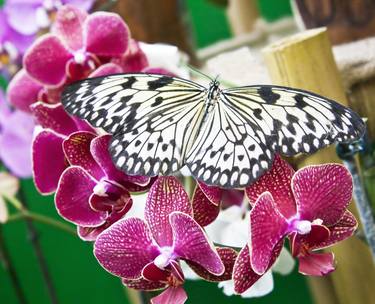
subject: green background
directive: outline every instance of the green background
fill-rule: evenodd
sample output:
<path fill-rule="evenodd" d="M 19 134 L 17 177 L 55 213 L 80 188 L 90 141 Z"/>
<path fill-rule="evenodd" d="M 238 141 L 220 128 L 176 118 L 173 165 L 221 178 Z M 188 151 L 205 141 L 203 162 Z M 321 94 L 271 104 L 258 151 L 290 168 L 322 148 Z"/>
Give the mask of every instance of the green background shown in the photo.
<path fill-rule="evenodd" d="M 105 272 L 98 264 L 92 254 L 92 245 L 81 241 L 78 237 L 74 237 L 51 227 L 35 223 L 38 233 L 38 237 L 43 249 L 58 297 L 60 303 L 68 304 L 83 303 L 97 303 L 120 304 L 128 303 L 124 290 L 118 279 Z M 185 287 L 189 296 L 188 303 L 200 304 L 213 302 L 218 303 L 252 303 L 256 304 L 277 303 L 312 303 L 304 277 L 295 272 L 287 277 L 275 275 L 275 289 L 271 294 L 261 298 L 244 300 L 239 297 L 225 297 L 215 284 L 203 282 L 186 282 Z M 28 303 L 43 304 L 50 303 L 48 296 L 36 258 L 31 246 L 25 223 L 20 221 L 9 223 L 1 227 L 13 264 L 21 281 L 22 288 L 27 298 Z M 187 6 L 190 12 L 197 46 L 203 47 L 221 39 L 230 37 L 230 32 L 224 10 L 220 7 L 204 0 L 187 0 Z M 42 197 L 35 190 L 32 181 L 22 181 L 22 189 L 31 210 L 58 219 L 53 202 L 53 197 Z M 264 18 L 271 21 L 286 15 L 290 14 L 289 0 L 261 0 L 259 4 L 260 10 Z M 4 267 L 0 267 L 0 303 L 9 304 L 18 303 L 8 275 Z"/>

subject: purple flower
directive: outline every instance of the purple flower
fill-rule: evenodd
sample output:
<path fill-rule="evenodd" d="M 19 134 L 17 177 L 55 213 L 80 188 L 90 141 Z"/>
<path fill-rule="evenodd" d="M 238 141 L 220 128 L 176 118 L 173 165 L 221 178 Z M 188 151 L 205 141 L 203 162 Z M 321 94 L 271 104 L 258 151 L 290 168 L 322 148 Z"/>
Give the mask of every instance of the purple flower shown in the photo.
<path fill-rule="evenodd" d="M 176 178 L 172 177 L 159 177 L 151 188 L 147 198 L 145 210 L 145 221 L 138 218 L 126 218 L 119 221 L 99 235 L 94 245 L 94 254 L 102 266 L 111 273 L 122 278 L 125 284 L 131 287 L 144 290 L 169 288 L 159 296 L 153 299 L 153 303 L 184 303 L 186 297 L 178 287 L 183 283 L 184 279 L 179 263 L 181 259 L 195 264 L 213 276 L 219 276 L 225 274 L 226 268 L 214 246 L 207 238 L 203 230 L 193 218 L 191 205 L 187 194 Z M 171 296 L 177 296 L 178 300 L 165 300 Z"/>
<path fill-rule="evenodd" d="M 96 135 L 88 132 L 77 132 L 72 134 L 63 141 L 63 150 L 66 158 L 70 165 L 62 174 L 59 182 L 55 198 L 56 207 L 60 215 L 65 219 L 78 225 L 78 232 L 80 237 L 85 240 L 95 240 L 98 234 L 124 216 L 130 208 L 132 203 L 130 192 L 138 192 L 148 190 L 151 179 L 147 177 L 129 176 L 115 168 L 108 150 L 109 142 L 111 137 L 107 135 L 96 137 Z"/>
<path fill-rule="evenodd" d="M 125 53 L 128 47 L 130 34 L 126 25 L 119 15 L 113 13 L 101 12 L 97 12 L 90 15 L 71 6 L 63 6 L 57 13 L 53 34 L 47 34 L 37 39 L 24 56 L 24 66 L 28 74 L 37 81 L 46 86 L 54 87 L 58 87 L 64 84 L 67 80 L 72 81 L 78 80 L 87 77 L 97 67 L 103 62 L 107 62 L 113 57 L 120 57 Z"/>
<path fill-rule="evenodd" d="M 33 42 L 34 36 L 32 35 L 24 35 L 18 32 L 11 27 L 8 22 L 8 17 L 2 8 L 0 11 L 0 71 L 3 66 L 16 62 L 20 55 L 22 55 L 28 46 Z"/>
<path fill-rule="evenodd" d="M 16 176 L 25 178 L 31 176 L 31 145 L 34 126 L 33 120 L 31 116 L 18 110 L 12 111 L 7 104 L 2 92 L 0 90 L 0 159 L 11 172 Z"/>
<path fill-rule="evenodd" d="M 58 9 L 65 4 L 71 4 L 84 11 L 88 11 L 92 6 L 95 0 L 7 0 L 4 8 L 9 18 L 10 25 L 18 32 L 24 35 L 31 35 L 35 34 L 40 30 L 50 26 Z"/>
<path fill-rule="evenodd" d="M 334 270 L 333 253 L 315 253 L 314 251 L 334 244 L 351 236 L 357 227 L 357 223 L 353 215 L 347 209 L 352 196 L 352 179 L 350 174 L 342 165 L 332 164 L 309 166 L 299 170 L 295 173 L 291 167 L 278 156 L 274 162 L 273 168 L 255 183 L 246 189 L 251 202 L 256 202 L 250 214 L 251 238 L 251 247 L 250 252 L 252 269 L 257 273 L 261 275 L 271 266 L 276 247 L 282 244 L 285 237 L 290 236 L 292 245 L 292 254 L 298 258 L 300 263 L 299 272 L 310 275 L 324 275 Z"/>

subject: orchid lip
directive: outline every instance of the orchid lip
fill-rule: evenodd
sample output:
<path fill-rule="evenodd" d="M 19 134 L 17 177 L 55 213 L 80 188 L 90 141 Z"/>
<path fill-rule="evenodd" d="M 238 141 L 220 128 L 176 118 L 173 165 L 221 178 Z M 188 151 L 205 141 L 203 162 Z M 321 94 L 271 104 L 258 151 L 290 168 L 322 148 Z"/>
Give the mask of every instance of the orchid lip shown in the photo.
<path fill-rule="evenodd" d="M 161 248 L 160 249 L 160 254 L 154 259 L 154 263 L 159 269 L 164 270 L 169 264 L 171 260 L 175 259 L 174 248 L 169 246 L 165 246 Z"/>
<path fill-rule="evenodd" d="M 313 223 L 307 220 L 301 220 L 296 218 L 289 221 L 289 230 L 293 232 L 297 232 L 299 234 L 304 235 L 310 233 L 311 229 Z"/>

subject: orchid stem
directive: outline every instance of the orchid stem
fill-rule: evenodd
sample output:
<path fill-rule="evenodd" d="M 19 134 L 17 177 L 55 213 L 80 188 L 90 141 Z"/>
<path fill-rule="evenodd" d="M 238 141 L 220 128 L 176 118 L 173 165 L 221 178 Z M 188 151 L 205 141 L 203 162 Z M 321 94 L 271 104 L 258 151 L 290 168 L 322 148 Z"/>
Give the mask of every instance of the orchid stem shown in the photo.
<path fill-rule="evenodd" d="M 141 294 L 141 292 L 127 287 L 123 285 L 124 291 L 126 296 L 131 304 L 145 304 L 143 301 Z"/>
<path fill-rule="evenodd" d="M 40 244 L 38 232 L 33 223 L 33 219 L 29 216 L 30 217 L 26 217 L 26 223 L 28 232 L 28 236 L 32 246 L 40 268 L 44 282 L 50 298 L 52 304 L 57 304 L 59 303 L 56 291 L 53 282 L 52 278 L 49 271 L 48 265 Z M 18 204 L 22 206 L 22 208 L 27 210 L 27 202 L 21 187 L 18 194 L 21 200 L 16 199 Z M 41 215 L 37 215 L 37 217 L 41 218 Z M 33 217 L 35 218 L 36 213 Z"/>
<path fill-rule="evenodd" d="M 22 211 L 22 212 L 9 216 L 8 221 L 9 222 L 18 220 L 23 219 L 28 219 L 48 225 L 68 233 L 72 235 L 76 236 L 76 230 L 70 226 L 46 216 L 28 211 Z"/>
<path fill-rule="evenodd" d="M 18 276 L 15 268 L 14 267 L 3 236 L 2 228 L 0 225 L 0 255 L 1 259 L 3 262 L 5 270 L 8 272 L 11 281 L 17 298 L 19 303 L 22 304 L 27 304 L 27 301 L 23 290 Z"/>
<path fill-rule="evenodd" d="M 375 223 L 371 207 L 365 190 L 362 183 L 357 164 L 353 156 L 343 159 L 344 164 L 351 174 L 353 179 L 353 189 L 354 187 L 353 195 L 356 206 L 359 212 L 361 222 L 363 227 L 363 231 L 371 251 L 374 262 L 375 262 Z"/>

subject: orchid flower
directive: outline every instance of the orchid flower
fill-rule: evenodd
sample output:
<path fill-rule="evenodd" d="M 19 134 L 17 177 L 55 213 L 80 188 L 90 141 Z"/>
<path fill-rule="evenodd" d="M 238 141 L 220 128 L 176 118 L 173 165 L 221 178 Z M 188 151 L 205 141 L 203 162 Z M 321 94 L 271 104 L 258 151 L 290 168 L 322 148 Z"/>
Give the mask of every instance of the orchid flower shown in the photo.
<path fill-rule="evenodd" d="M 153 299 L 152 303 L 174 304 L 179 303 L 185 303 L 186 295 L 181 286 L 184 280 L 179 261 L 184 260 L 205 278 L 227 275 L 228 269 L 222 260 L 225 255 L 229 260 L 234 262 L 233 253 L 230 249 L 222 249 L 221 256 L 207 237 L 203 230 L 193 218 L 191 205 L 187 194 L 176 178 L 172 177 L 159 177 L 150 190 L 147 198 L 145 210 L 145 220 L 137 218 L 126 218 L 119 221 L 100 234 L 95 242 L 94 253 L 100 264 L 108 271 L 122 278 L 124 283 L 129 287 L 146 290 L 167 289 L 160 295 Z"/>
<path fill-rule="evenodd" d="M 150 184 L 150 178 L 146 177 L 133 176 L 129 176 L 115 168 L 111 159 L 108 149 L 110 139 L 109 135 L 98 136 L 88 132 L 77 132 L 72 134 L 64 140 L 62 144 L 65 156 L 70 165 L 61 175 L 55 197 L 55 201 L 57 210 L 62 217 L 78 226 L 78 234 L 82 239 L 91 241 L 96 239 L 97 235 L 112 224 L 124 216 L 131 207 L 132 203 L 130 192 L 141 192 L 147 190 Z"/>
<path fill-rule="evenodd" d="M 43 85 L 56 88 L 64 84 L 67 80 L 72 81 L 85 78 L 100 65 L 107 62 L 113 57 L 120 57 L 127 51 L 129 42 L 129 31 L 126 25 L 119 15 L 113 13 L 103 12 L 98 12 L 88 15 L 84 12 L 72 6 L 66 5 L 61 8 L 57 13 L 55 22 L 52 34 L 46 34 L 35 41 L 33 45 L 29 48 L 24 57 L 24 66 L 28 74 Z"/>
<path fill-rule="evenodd" d="M 280 157 L 276 157 L 272 169 L 264 175 L 255 183 L 245 190 L 253 205 L 250 216 L 251 235 L 249 252 L 252 269 L 259 275 L 263 274 L 272 264 L 285 237 L 289 237 L 291 241 L 291 250 L 293 255 L 299 259 L 299 271 L 304 274 L 313 275 L 325 275 L 334 270 L 334 261 L 332 253 L 318 253 L 314 251 L 330 246 L 351 236 L 357 227 L 357 223 L 354 217 L 347 209 L 352 196 L 352 178 L 346 168 L 338 164 L 329 164 L 304 167 L 296 172 L 284 161 Z"/>
<path fill-rule="evenodd" d="M 51 25 L 57 11 L 63 4 L 71 4 L 84 11 L 88 11 L 92 6 L 95 0 L 7 0 L 5 6 L 5 10 L 9 18 L 10 25 L 19 33 L 25 35 L 35 35 L 39 30 L 47 28 Z"/>

